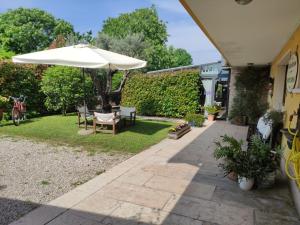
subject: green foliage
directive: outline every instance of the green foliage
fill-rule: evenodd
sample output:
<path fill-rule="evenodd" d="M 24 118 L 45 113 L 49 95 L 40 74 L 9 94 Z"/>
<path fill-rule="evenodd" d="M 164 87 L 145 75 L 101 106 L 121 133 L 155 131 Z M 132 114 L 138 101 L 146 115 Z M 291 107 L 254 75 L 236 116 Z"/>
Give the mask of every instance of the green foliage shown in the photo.
<path fill-rule="evenodd" d="M 15 54 L 14 53 L 10 51 L 6 51 L 6 50 L 0 48 L 0 60 L 11 59 L 13 55 L 14 57 Z"/>
<path fill-rule="evenodd" d="M 257 135 L 254 135 L 251 137 L 249 151 L 251 154 L 250 159 L 252 162 L 253 167 L 256 168 L 256 178 L 260 180 L 267 176 L 268 173 L 276 171 L 279 168 L 280 164 L 280 157 L 282 153 L 282 149 L 278 146 L 274 149 L 272 149 L 270 144 L 268 143 L 263 142 L 261 138 Z"/>
<path fill-rule="evenodd" d="M 73 32 L 73 26 L 69 23 L 65 21 L 60 19 L 56 19 L 50 14 L 42 10 L 34 8 L 33 9 L 19 8 L 14 10 L 10 10 L 6 13 L 0 14 L 0 46 L 6 50 L 11 51 L 17 53 L 23 53 L 32 52 L 37 50 L 41 50 L 49 46 L 52 41 L 59 35 L 65 36 Z"/>
<path fill-rule="evenodd" d="M 217 106 L 213 105 L 208 105 L 204 107 L 205 111 L 210 115 L 215 115 L 219 110 Z"/>
<path fill-rule="evenodd" d="M 115 74 L 114 75 L 112 79 L 112 91 L 117 90 L 120 86 L 121 83 L 123 79 L 123 72 L 118 72 Z"/>
<path fill-rule="evenodd" d="M 7 97 L 10 96 L 18 97 L 22 95 L 26 96 L 27 108 L 29 111 L 32 110 L 40 111 L 43 109 L 42 104 L 44 97 L 40 90 L 40 80 L 37 72 L 37 68 L 33 66 L 27 66 L 15 64 L 11 62 L 0 62 L 0 95 Z"/>
<path fill-rule="evenodd" d="M 122 14 L 116 18 L 109 18 L 103 22 L 102 32 L 107 34 L 112 37 L 115 37 L 119 39 L 125 38 L 127 36 L 133 34 L 142 34 L 147 42 L 149 42 L 155 45 L 162 45 L 166 43 L 168 35 L 167 34 L 166 23 L 159 19 L 157 12 L 154 6 L 150 8 L 143 8 L 135 10 L 134 12 Z"/>
<path fill-rule="evenodd" d="M 200 79 L 198 70 L 188 70 L 186 71 L 182 71 L 170 73 L 166 73 L 157 75 L 147 75 L 143 74 L 133 75 L 126 83 L 122 95 L 122 105 L 127 106 L 136 106 L 138 114 L 174 117 L 182 117 L 188 113 L 196 113 L 199 109 Z"/>
<path fill-rule="evenodd" d="M 272 122 L 272 126 L 274 130 L 275 129 L 279 127 L 283 124 L 283 112 L 274 110 L 272 110 L 268 112 L 264 117 L 264 122 L 266 122 L 266 123 L 270 121 Z"/>
<path fill-rule="evenodd" d="M 200 127 L 202 126 L 205 120 L 205 119 L 204 115 L 200 114 L 191 113 L 187 113 L 185 117 L 185 119 L 187 122 L 192 124 L 193 126 Z"/>
<path fill-rule="evenodd" d="M 226 176 L 229 172 L 234 172 L 242 177 L 250 178 L 254 178 L 257 180 L 262 180 L 266 177 L 268 173 L 273 172 L 279 167 L 279 163 L 281 152 L 281 148 L 276 148 L 273 153 L 269 144 L 263 142 L 259 136 L 255 135 L 251 137 L 249 148 L 246 150 L 242 149 L 243 142 L 239 141 L 232 137 L 225 135 L 220 142 L 216 142 L 216 148 L 214 152 L 214 157 L 217 159 L 224 159 L 224 162 L 218 165 L 224 170 Z"/>
<path fill-rule="evenodd" d="M 80 69 L 71 67 L 58 66 L 54 66 L 50 67 L 46 70 L 42 79 L 42 87 L 41 89 L 46 96 L 45 106 L 46 106 L 48 110 L 54 110 L 56 111 L 61 110 L 64 115 L 68 110 L 77 105 L 82 104 L 84 97 L 84 89 L 82 73 Z M 92 82 L 90 78 L 86 76 L 85 88 L 87 95 L 87 99 L 89 99 L 92 93 Z"/>
<path fill-rule="evenodd" d="M 9 99 L 6 97 L 0 95 L 0 109 L 5 109 L 7 106 L 9 102 Z"/>
<path fill-rule="evenodd" d="M 112 37 L 104 33 L 99 33 L 95 41 L 96 46 L 102 49 L 103 49 L 122 54 L 132 57 L 143 59 L 145 58 L 145 54 L 144 51 L 147 47 L 147 44 L 143 41 L 144 37 L 140 34 L 132 34 L 128 35 L 121 39 L 115 38 L 117 37 Z"/>
<path fill-rule="evenodd" d="M 106 49 L 113 49 L 119 53 L 127 54 L 131 56 L 143 59 L 147 61 L 147 66 L 146 70 L 149 71 L 168 68 L 188 65 L 192 64 L 192 59 L 190 54 L 184 49 L 177 49 L 171 46 L 169 47 L 166 45 L 168 36 L 166 27 L 166 23 L 159 19 L 157 12 L 154 6 L 150 8 L 144 8 L 135 10 L 134 12 L 122 14 L 118 17 L 105 20 L 102 31 L 98 35 L 96 42 L 102 42 L 102 45 L 96 45 Z M 127 42 L 132 44 L 126 45 L 123 43 L 125 38 L 133 41 Z M 110 41 L 111 37 L 118 41 Z M 105 33 L 109 38 L 105 38 Z"/>
<path fill-rule="evenodd" d="M 267 88 L 269 80 L 269 68 L 261 67 L 263 68 L 247 67 L 241 71 L 241 72 L 236 78 L 235 89 L 236 87 L 236 95 L 233 100 L 233 104 L 230 113 L 229 118 L 232 119 L 236 117 L 240 117 L 247 116 L 250 122 L 255 123 L 257 122 L 258 118 L 264 114 L 268 107 L 267 100 Z"/>

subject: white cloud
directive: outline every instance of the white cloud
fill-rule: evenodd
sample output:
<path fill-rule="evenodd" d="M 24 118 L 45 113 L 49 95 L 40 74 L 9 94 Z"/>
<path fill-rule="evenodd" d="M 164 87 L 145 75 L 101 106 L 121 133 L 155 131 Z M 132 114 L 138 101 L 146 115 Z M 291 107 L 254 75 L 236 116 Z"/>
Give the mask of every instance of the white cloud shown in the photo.
<path fill-rule="evenodd" d="M 194 64 L 200 64 L 215 61 L 217 61 L 221 59 L 220 53 L 218 51 L 196 24 L 192 23 L 189 23 L 185 21 L 175 21 L 177 22 L 172 22 L 167 25 L 168 32 L 170 35 L 168 39 L 168 44 L 174 46 L 178 48 L 184 48 L 192 55 Z"/>

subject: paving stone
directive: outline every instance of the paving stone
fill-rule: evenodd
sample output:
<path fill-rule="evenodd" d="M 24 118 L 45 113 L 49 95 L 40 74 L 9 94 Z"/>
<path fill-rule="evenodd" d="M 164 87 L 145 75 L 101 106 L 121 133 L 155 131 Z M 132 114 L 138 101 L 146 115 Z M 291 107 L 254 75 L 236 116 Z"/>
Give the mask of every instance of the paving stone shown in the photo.
<path fill-rule="evenodd" d="M 126 183 L 138 185 L 142 185 L 146 183 L 150 178 L 154 176 L 154 174 L 150 172 L 146 172 L 140 169 L 136 170 L 134 170 L 127 173 L 118 178 L 117 181 Z"/>
<path fill-rule="evenodd" d="M 154 174 L 159 176 L 163 176 L 171 178 L 175 178 L 182 179 L 192 180 L 196 173 L 198 172 L 199 168 L 200 167 L 193 166 L 193 165 L 177 163 L 169 163 L 171 164 L 163 165 L 155 165 L 155 164 L 143 167 L 143 170 L 147 172 L 150 172 Z"/>
<path fill-rule="evenodd" d="M 75 215 L 70 212 L 68 212 L 58 217 L 46 225 L 100 225 L 102 224 L 96 221 L 85 218 Z"/>
<path fill-rule="evenodd" d="M 170 178 L 166 177 L 159 176 L 155 176 L 149 180 L 145 185 L 147 187 L 153 188 L 154 189 L 166 191 L 178 194 L 181 194 L 199 198 L 207 199 L 211 199 L 213 195 L 214 189 L 215 191 L 215 186 L 204 184 L 203 184 L 196 182 L 191 182 L 187 180 Z"/>
<path fill-rule="evenodd" d="M 262 197 L 258 195 L 254 191 L 248 192 L 243 191 L 238 188 L 232 190 L 217 187 L 214 193 L 212 200 L 217 202 L 235 206 L 238 207 L 249 207 L 258 209 L 266 213 L 277 213 L 282 214 L 288 216 L 297 216 L 297 213 L 293 205 L 293 203 L 288 200 L 279 200 L 275 198 L 271 198 L 270 196 Z M 269 190 L 270 191 L 273 189 Z"/>
<path fill-rule="evenodd" d="M 173 195 L 170 193 L 161 191 L 136 185 L 129 184 L 115 181 L 111 184 L 106 186 L 103 190 L 96 194 L 98 194 L 112 198 L 116 199 L 117 200 L 124 201 L 152 208 L 156 208 L 161 209 L 171 197 Z"/>
<path fill-rule="evenodd" d="M 11 225 L 40 225 L 45 224 L 50 221 L 54 218 L 60 214 L 61 214 L 67 210 L 66 208 L 62 208 L 53 206 L 46 205 L 38 208 L 27 214 L 20 219 L 10 224 Z"/>
<path fill-rule="evenodd" d="M 104 197 L 101 195 L 96 194 L 80 203 L 71 209 L 72 213 L 74 215 L 82 217 L 101 222 L 102 220 L 114 210 L 119 207 L 120 207 L 121 203 L 118 201 L 114 199 Z"/>
<path fill-rule="evenodd" d="M 141 224 L 148 225 L 152 224 L 159 225 L 202 225 L 201 221 L 173 214 L 170 214 L 166 212 L 160 211 L 162 210 L 153 209 L 136 205 L 129 203 L 123 203 L 121 207 L 116 210 L 102 222 L 105 224 L 110 225 L 130 225 Z"/>
<path fill-rule="evenodd" d="M 252 208 L 242 208 L 216 203 L 216 202 L 199 199 L 181 196 L 176 196 L 167 203 L 163 210 L 171 212 L 180 215 L 185 216 L 203 221 L 225 225 L 254 225 L 253 217 L 253 213 L 254 213 Z"/>
<path fill-rule="evenodd" d="M 287 216 L 280 214 L 270 213 L 266 213 L 262 212 L 259 210 L 255 210 L 255 225 L 299 225 L 300 223 L 300 222 L 299 218 L 295 217 Z"/>

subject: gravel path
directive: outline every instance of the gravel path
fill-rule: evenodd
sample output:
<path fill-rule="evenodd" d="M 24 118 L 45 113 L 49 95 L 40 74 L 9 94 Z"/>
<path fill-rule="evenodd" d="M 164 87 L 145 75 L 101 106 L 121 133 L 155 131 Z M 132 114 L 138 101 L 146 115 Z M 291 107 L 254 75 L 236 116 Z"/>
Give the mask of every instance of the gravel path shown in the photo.
<path fill-rule="evenodd" d="M 7 137 L 0 137 L 0 224 L 5 225 L 15 220 L 40 205 L 56 198 L 69 191 L 75 187 L 89 180 L 99 174 L 130 157 L 132 155 L 101 153 L 90 155 L 79 148 L 72 148 L 64 146 L 57 147 L 44 143 L 39 143 L 26 140 Z"/>

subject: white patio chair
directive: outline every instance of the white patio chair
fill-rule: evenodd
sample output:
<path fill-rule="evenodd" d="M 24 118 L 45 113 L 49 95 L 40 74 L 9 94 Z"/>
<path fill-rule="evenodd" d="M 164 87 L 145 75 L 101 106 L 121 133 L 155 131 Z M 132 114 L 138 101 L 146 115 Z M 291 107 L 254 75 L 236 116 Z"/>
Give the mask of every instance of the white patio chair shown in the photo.
<path fill-rule="evenodd" d="M 126 119 L 130 119 L 130 124 L 135 124 L 136 116 L 136 108 L 134 107 L 126 107 L 120 106 L 120 113 L 121 119 L 124 119 L 124 123 L 126 123 Z"/>
<path fill-rule="evenodd" d="M 120 116 L 119 116 L 115 113 L 100 113 L 94 112 L 93 124 L 94 132 L 95 134 L 96 132 L 96 128 L 97 124 L 101 125 L 103 128 L 103 125 L 108 125 L 112 126 L 112 133 L 115 134 L 116 134 L 116 127 L 120 120 Z"/>
<path fill-rule="evenodd" d="M 80 127 L 80 124 L 84 123 L 86 129 L 87 125 L 88 120 L 93 120 L 93 114 L 89 111 L 87 107 L 82 106 L 78 106 L 80 107 L 77 107 L 78 113 L 78 127 Z M 81 119 L 82 117 L 84 121 L 82 122 L 81 123 Z"/>

